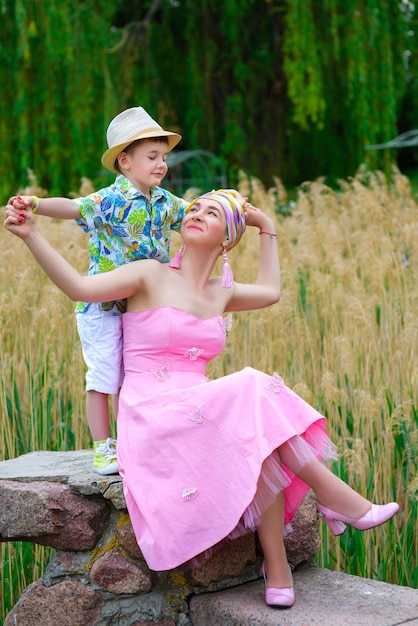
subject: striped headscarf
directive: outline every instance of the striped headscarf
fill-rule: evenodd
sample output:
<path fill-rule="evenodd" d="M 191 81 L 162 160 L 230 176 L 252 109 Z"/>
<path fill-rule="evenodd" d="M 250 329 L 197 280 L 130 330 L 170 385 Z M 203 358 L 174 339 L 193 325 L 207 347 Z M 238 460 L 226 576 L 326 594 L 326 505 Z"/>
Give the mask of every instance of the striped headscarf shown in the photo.
<path fill-rule="evenodd" d="M 187 213 L 195 202 L 200 199 L 209 199 L 217 201 L 222 207 L 226 216 L 227 228 L 227 232 L 229 243 L 227 247 L 228 251 L 237 245 L 245 231 L 246 226 L 245 221 L 244 211 L 242 206 L 236 195 L 236 191 L 232 189 L 219 189 L 204 194 L 193 200 L 190 204 L 186 206 L 185 211 Z"/>

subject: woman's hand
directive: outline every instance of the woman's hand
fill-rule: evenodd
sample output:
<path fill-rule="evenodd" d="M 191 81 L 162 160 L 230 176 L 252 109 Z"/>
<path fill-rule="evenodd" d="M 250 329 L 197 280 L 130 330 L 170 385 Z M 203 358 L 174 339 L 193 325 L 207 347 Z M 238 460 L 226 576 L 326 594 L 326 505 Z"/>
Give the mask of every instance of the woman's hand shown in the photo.
<path fill-rule="evenodd" d="M 9 203 L 6 207 L 5 212 L 4 227 L 12 233 L 22 239 L 26 239 L 35 229 L 35 225 L 32 210 L 18 209 Z"/>
<path fill-rule="evenodd" d="M 274 225 L 272 219 L 265 214 L 258 208 L 254 206 L 247 200 L 243 206 L 245 217 L 247 227 L 248 226 L 252 226 L 257 227 L 261 230 L 267 230 L 270 232 L 274 232 Z"/>

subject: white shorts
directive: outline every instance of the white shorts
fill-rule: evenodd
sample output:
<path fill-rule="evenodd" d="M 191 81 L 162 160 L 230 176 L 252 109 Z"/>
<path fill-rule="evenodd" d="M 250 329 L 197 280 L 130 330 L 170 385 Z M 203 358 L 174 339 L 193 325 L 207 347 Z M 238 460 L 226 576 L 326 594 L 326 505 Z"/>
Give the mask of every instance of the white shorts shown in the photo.
<path fill-rule="evenodd" d="M 92 390 L 106 394 L 116 394 L 121 386 L 123 381 L 122 332 L 122 316 L 113 316 L 110 312 L 102 311 L 97 303 L 92 303 L 87 311 L 82 313 L 76 312 L 77 328 L 81 343 L 83 357 L 87 366 L 86 379 L 86 391 Z"/>

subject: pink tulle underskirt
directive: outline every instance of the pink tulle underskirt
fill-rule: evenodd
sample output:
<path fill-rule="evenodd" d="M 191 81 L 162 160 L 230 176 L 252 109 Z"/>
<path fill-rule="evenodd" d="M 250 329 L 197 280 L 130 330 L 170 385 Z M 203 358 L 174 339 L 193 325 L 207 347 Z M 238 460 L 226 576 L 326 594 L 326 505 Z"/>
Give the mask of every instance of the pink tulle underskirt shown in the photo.
<path fill-rule="evenodd" d="M 285 509 L 296 510 L 300 504 L 300 495 L 297 501 L 291 486 L 293 480 L 299 480 L 295 474 L 308 464 L 319 460 L 323 462 L 337 460 L 338 456 L 336 449 L 326 433 L 312 425 L 303 436 L 295 436 L 286 442 L 287 450 L 294 458 L 291 469 L 282 463 L 278 449 L 274 451 L 263 463 L 255 495 L 253 499 L 245 510 L 238 524 L 230 534 L 219 543 L 180 566 L 181 570 L 199 567 L 227 542 L 236 539 L 257 529 L 261 522 L 261 517 L 277 497 L 281 491 L 285 491 Z M 289 520 L 284 527 L 284 537 L 293 530 Z"/>

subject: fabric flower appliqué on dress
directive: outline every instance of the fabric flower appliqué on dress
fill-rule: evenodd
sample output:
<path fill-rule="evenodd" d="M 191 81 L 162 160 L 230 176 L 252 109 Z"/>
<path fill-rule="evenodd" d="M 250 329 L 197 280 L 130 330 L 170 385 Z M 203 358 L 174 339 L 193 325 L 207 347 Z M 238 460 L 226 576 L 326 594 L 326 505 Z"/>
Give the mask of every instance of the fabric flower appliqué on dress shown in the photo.
<path fill-rule="evenodd" d="M 159 369 L 152 369 L 151 371 L 159 381 L 163 381 L 171 377 L 171 367 L 169 362 L 166 363 L 166 364 Z"/>
<path fill-rule="evenodd" d="M 195 411 L 187 416 L 188 419 L 198 424 L 201 424 L 206 417 L 206 416 L 203 412 L 200 405 L 199 405 Z"/>
<path fill-rule="evenodd" d="M 183 502 L 187 502 L 189 500 L 193 499 L 197 497 L 197 488 L 187 488 L 189 489 L 184 489 L 182 493 L 182 498 Z"/>
<path fill-rule="evenodd" d="M 282 387 L 284 386 L 284 381 L 282 377 L 278 374 L 275 372 L 271 378 L 270 382 L 265 386 L 266 389 L 271 391 L 276 394 L 280 392 Z"/>
<path fill-rule="evenodd" d="M 188 349 L 185 354 L 185 357 L 190 359 L 191 361 L 195 361 L 202 353 L 203 355 L 204 350 L 196 347 L 191 347 L 193 348 Z"/>
<path fill-rule="evenodd" d="M 225 333 L 231 330 L 232 326 L 232 314 L 228 314 L 226 317 L 219 320 L 220 324 L 223 329 Z"/>

